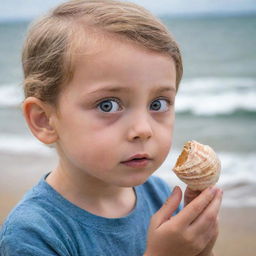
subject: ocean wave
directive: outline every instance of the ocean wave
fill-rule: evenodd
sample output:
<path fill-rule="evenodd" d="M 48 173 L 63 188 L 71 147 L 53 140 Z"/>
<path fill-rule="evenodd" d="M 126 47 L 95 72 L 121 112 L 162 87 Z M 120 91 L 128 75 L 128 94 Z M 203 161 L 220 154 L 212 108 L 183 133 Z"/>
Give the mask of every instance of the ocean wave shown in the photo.
<path fill-rule="evenodd" d="M 231 90 L 241 91 L 249 89 L 256 89 L 256 78 L 252 77 L 195 77 L 197 78 L 183 79 L 180 86 L 180 90 L 184 93 L 190 93 L 194 91 L 210 93 L 220 93 Z"/>
<path fill-rule="evenodd" d="M 247 153 L 221 152 L 217 152 L 222 164 L 222 169 L 220 178 L 217 185 L 225 190 L 225 196 L 223 202 L 225 206 L 230 206 L 235 207 L 239 205 L 247 206 L 256 206 L 256 174 L 256 167 L 255 163 L 256 155 L 256 151 L 249 154 Z M 56 155 L 55 150 L 44 145 L 31 136 L 22 136 L 11 134 L 0 134 L 0 152 L 14 155 L 32 155 L 51 156 Z M 155 175 L 162 177 L 165 180 L 172 186 L 179 185 L 184 191 L 185 187 L 185 184 L 179 180 L 175 174 L 171 170 L 174 165 L 179 154 L 178 149 L 173 149 L 164 162 L 156 172 Z M 239 199 L 239 204 L 237 202 Z"/>
<path fill-rule="evenodd" d="M 218 155 L 222 163 L 222 170 L 223 168 L 222 176 L 219 182 L 220 185 L 224 186 L 228 186 L 239 183 L 254 184 L 256 185 L 256 167 L 255 163 L 256 155 L 256 151 L 251 153 L 223 152 L 218 152 Z M 45 145 L 32 136 L 26 135 L 22 135 L 2 133 L 0 136 L 0 151 L 2 152 L 18 154 L 29 154 L 50 155 L 55 150 Z M 170 153 L 165 161 L 159 169 L 164 174 L 163 170 L 171 170 L 171 164 L 174 165 L 179 153 L 178 149 L 173 149 Z"/>
<path fill-rule="evenodd" d="M 13 83 L 11 84 L 0 85 L 0 107 L 4 108 L 9 107 L 16 107 L 20 105 L 22 103 L 23 99 L 23 94 L 21 86 L 19 86 L 16 84 Z"/>
<path fill-rule="evenodd" d="M 228 115 L 233 115 L 239 113 L 256 114 L 256 78 L 202 78 L 184 79 L 181 84 L 180 89 L 177 95 L 176 100 L 176 114 L 182 114 L 187 113 L 192 115 L 203 116 Z M 0 85 L 0 108 L 7 108 L 18 107 L 22 103 L 23 97 L 22 87 L 15 84 L 8 84 L 4 85 Z"/>
<path fill-rule="evenodd" d="M 256 207 L 256 174 L 255 176 L 256 170 L 255 162 L 256 156 L 256 151 L 249 154 L 241 153 L 241 154 L 230 152 L 218 152 L 218 155 L 221 161 L 222 167 L 221 175 L 219 180 L 217 186 L 223 189 L 224 191 L 223 205 L 227 207 L 243 207 L 247 206 L 252 207 Z M 179 154 L 178 150 L 173 150 L 159 169 L 157 170 L 156 175 L 161 177 L 169 183 L 172 187 L 176 185 L 180 186 L 184 192 L 186 185 L 178 179 L 176 175 L 172 172 L 172 168 L 174 165 Z"/>
<path fill-rule="evenodd" d="M 181 84 L 181 88 L 176 97 L 176 110 L 177 114 L 188 113 L 195 115 L 205 116 L 224 115 L 231 115 L 237 113 L 244 113 L 248 112 L 249 114 L 256 113 L 256 79 L 250 78 L 205 78 L 198 78 L 194 79 L 186 80 Z"/>
<path fill-rule="evenodd" d="M 190 95 L 180 95 L 176 100 L 176 113 L 180 114 L 183 113 L 190 113 L 194 115 L 201 116 L 229 115 L 231 115 L 240 112 L 256 113 L 256 91 L 254 92 L 246 92 L 242 93 L 236 92 L 227 92 L 220 95 L 213 95 L 198 93 L 192 96 Z"/>
<path fill-rule="evenodd" d="M 256 150 L 255 152 L 249 153 L 222 152 L 218 152 L 218 157 L 220 158 L 222 165 L 222 174 L 220 179 L 218 183 L 221 186 L 226 186 L 231 187 L 234 185 L 243 183 L 244 184 L 252 184 L 256 185 L 256 167 L 255 163 L 256 155 Z M 170 153 L 165 161 L 159 169 L 160 175 L 168 175 L 170 174 L 164 171 L 171 170 L 175 163 L 179 155 L 178 151 L 174 149 Z"/>
<path fill-rule="evenodd" d="M 54 149 L 50 149 L 52 148 L 46 146 L 33 137 L 31 136 L 22 136 L 14 134 L 0 134 L 0 152 L 23 155 L 26 154 L 40 155 L 44 155 L 47 156 L 52 154 Z"/>

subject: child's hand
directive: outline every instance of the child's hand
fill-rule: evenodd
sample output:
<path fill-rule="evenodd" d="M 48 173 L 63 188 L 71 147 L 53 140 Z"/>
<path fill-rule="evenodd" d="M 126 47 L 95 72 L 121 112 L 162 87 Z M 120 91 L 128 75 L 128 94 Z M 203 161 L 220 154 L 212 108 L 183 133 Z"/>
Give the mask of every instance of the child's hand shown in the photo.
<path fill-rule="evenodd" d="M 198 196 L 201 192 L 202 191 L 194 191 L 192 190 L 188 187 L 186 187 L 186 189 L 184 193 L 184 208 L 187 205 Z"/>
<path fill-rule="evenodd" d="M 217 236 L 218 228 L 217 221 L 217 217 L 220 207 L 222 195 L 222 192 L 216 188 L 208 188 L 199 195 L 192 201 L 180 212 L 176 216 L 172 216 L 181 201 L 182 193 L 180 188 L 176 188 L 161 209 L 152 217 L 149 229 L 147 249 L 146 248 L 145 256 L 182 256 L 211 255 L 211 248 L 212 248 L 211 244 Z"/>
<path fill-rule="evenodd" d="M 192 190 L 188 187 L 187 187 L 184 194 L 184 206 L 188 205 L 191 201 L 195 199 L 201 192 L 202 191 L 196 191 Z M 203 251 L 199 254 L 196 256 L 214 256 L 212 250 L 216 241 L 218 235 L 218 231 L 217 230 L 216 235 L 212 239 L 207 245 Z M 218 216 L 217 218 L 217 223 L 218 221 Z"/>

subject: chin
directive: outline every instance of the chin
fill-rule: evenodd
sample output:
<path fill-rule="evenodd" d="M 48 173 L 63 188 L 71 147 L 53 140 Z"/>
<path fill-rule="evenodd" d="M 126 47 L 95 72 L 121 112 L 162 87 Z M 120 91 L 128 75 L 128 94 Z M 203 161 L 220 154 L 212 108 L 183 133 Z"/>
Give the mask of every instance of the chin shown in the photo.
<path fill-rule="evenodd" d="M 146 182 L 150 175 L 145 176 L 145 175 L 142 177 L 134 177 L 128 180 L 128 179 L 123 181 L 122 183 L 121 181 L 119 185 L 123 187 L 133 187 L 138 186 Z"/>

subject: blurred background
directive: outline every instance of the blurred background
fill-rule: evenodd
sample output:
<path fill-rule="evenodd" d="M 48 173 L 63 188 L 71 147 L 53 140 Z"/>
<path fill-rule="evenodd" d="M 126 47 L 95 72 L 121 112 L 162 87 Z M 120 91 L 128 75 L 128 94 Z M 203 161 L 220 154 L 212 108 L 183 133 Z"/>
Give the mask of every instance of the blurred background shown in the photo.
<path fill-rule="evenodd" d="M 216 248 L 220 255 L 255 255 L 256 247 L 256 104 L 256 0 L 197 0 L 193 1 L 185 0 L 178 0 L 146 1 L 132 0 L 151 11 L 161 19 L 169 29 L 180 45 L 184 63 L 184 75 L 176 101 L 176 123 L 173 148 L 167 159 L 156 173 L 172 185 L 177 184 L 184 188 L 184 186 L 171 171 L 177 157 L 186 141 L 193 139 L 213 147 L 220 157 L 222 164 L 222 173 L 218 185 L 224 190 L 223 209 L 221 215 L 221 231 Z M 0 177 L 0 225 L 12 208 L 27 190 L 33 186 L 43 174 L 54 168 L 57 158 L 54 151 L 40 144 L 29 132 L 23 119 L 21 111 L 21 104 L 23 97 L 22 88 L 21 51 L 23 42 L 30 22 L 63 1 L 59 0 L 12 0 L 6 1 L 2 0 L 0 6 L 0 159 L 1 166 Z"/>

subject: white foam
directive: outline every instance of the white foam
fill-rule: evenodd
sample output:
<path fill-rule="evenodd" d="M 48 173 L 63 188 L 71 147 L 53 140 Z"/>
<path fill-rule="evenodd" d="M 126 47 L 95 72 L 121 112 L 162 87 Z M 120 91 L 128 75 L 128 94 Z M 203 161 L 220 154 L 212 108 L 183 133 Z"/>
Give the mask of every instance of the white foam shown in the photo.
<path fill-rule="evenodd" d="M 228 115 L 240 110 L 256 112 L 256 78 L 206 78 L 202 78 L 184 79 L 181 84 L 176 100 L 176 113 L 189 112 L 195 115 L 216 115 L 223 114 Z M 0 107 L 15 107 L 21 104 L 23 97 L 22 87 L 14 84 L 0 85 Z"/>
<path fill-rule="evenodd" d="M 8 84 L 4 85 L 1 85 L 0 88 L 0 107 L 15 107 L 21 104 L 23 99 L 23 95 L 22 88 L 16 84 Z"/>
<path fill-rule="evenodd" d="M 231 114 L 238 110 L 251 111 L 256 112 L 256 92 L 251 92 L 229 92 L 223 93 L 219 95 L 206 95 L 201 93 L 197 93 L 197 94 L 193 96 L 189 95 L 183 95 L 177 96 L 176 105 L 176 111 L 179 112 L 187 112 L 185 111 L 191 112 L 196 115 L 210 115 L 227 114 Z"/>
<path fill-rule="evenodd" d="M 217 152 L 222 164 L 222 169 L 220 178 L 217 185 L 225 190 L 223 204 L 225 206 L 239 207 L 244 206 L 256 207 L 256 195 L 255 197 L 256 189 L 256 167 L 255 163 L 256 157 L 256 152 L 239 154 L 237 153 Z M 10 134 L 0 134 L 0 153 L 2 152 L 14 154 L 34 154 L 48 156 L 55 154 L 55 150 L 49 148 L 44 145 L 31 136 L 26 137 Z M 179 185 L 184 190 L 186 185 L 178 179 L 176 175 L 171 171 L 179 154 L 178 150 L 172 150 L 162 165 L 155 173 L 157 175 L 161 177 L 165 180 L 172 186 Z"/>
<path fill-rule="evenodd" d="M 53 150 L 50 148 L 41 143 L 33 137 L 28 137 L 11 134 L 0 134 L 0 151 L 8 153 L 21 154 L 28 154 L 47 155 L 51 155 Z"/>
<path fill-rule="evenodd" d="M 246 77 L 200 77 L 202 78 L 198 77 L 196 78 L 186 79 L 182 80 L 180 87 L 180 92 L 187 93 L 191 93 L 195 91 L 201 92 L 214 93 L 221 93 L 227 90 L 234 90 L 232 89 L 238 90 L 236 89 L 242 90 L 251 89 L 255 89 L 256 83 L 256 78 Z"/>
<path fill-rule="evenodd" d="M 256 207 L 256 188 L 256 167 L 255 163 L 256 157 L 256 151 L 249 154 L 244 154 L 220 152 L 218 154 L 222 164 L 222 169 L 220 178 L 216 186 L 223 188 L 224 190 L 224 194 L 223 205 L 230 207 L 241 207 L 245 206 Z M 178 179 L 176 175 L 171 171 L 179 154 L 178 151 L 175 150 L 170 153 L 165 161 L 155 174 L 161 177 L 169 183 L 172 187 L 176 185 L 180 186 L 184 191 L 186 185 Z"/>
<path fill-rule="evenodd" d="M 218 183 L 221 187 L 234 185 L 239 183 L 252 184 L 256 185 L 256 167 L 255 163 L 256 157 L 256 152 L 248 153 L 236 153 L 218 152 L 218 155 L 221 161 L 222 165 L 222 173 Z M 0 151 L 9 153 L 22 154 L 52 154 L 53 149 L 46 146 L 40 142 L 32 136 L 23 136 L 11 134 L 0 134 Z M 172 150 L 165 161 L 158 170 L 157 174 L 173 183 L 170 178 L 170 171 L 174 165 L 179 154 L 178 150 Z M 177 176 L 172 176 L 175 182 L 179 180 L 173 177 Z"/>
<path fill-rule="evenodd" d="M 181 85 L 179 93 L 177 94 L 176 103 L 176 113 L 185 112 L 190 112 L 196 115 L 206 115 L 231 114 L 239 110 L 250 111 L 256 112 L 256 79 L 248 78 L 236 78 L 196 78 L 194 79 L 185 80 Z"/>

